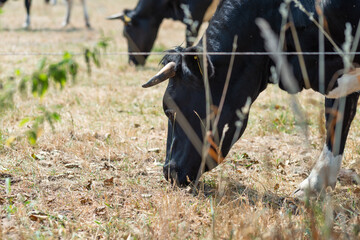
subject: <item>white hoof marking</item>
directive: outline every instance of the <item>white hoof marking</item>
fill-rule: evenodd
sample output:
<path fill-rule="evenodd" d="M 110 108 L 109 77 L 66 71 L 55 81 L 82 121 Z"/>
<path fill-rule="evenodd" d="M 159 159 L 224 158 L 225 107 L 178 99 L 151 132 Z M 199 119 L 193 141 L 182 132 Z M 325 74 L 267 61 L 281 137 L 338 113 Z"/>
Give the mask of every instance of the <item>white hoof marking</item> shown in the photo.
<path fill-rule="evenodd" d="M 323 151 L 308 177 L 301 183 L 298 188 L 294 193 L 295 196 L 302 198 L 310 194 L 310 195 L 318 193 L 330 186 L 334 188 L 336 184 L 337 178 L 341 165 L 342 159 L 342 155 L 334 156 L 332 152 L 324 145 Z"/>

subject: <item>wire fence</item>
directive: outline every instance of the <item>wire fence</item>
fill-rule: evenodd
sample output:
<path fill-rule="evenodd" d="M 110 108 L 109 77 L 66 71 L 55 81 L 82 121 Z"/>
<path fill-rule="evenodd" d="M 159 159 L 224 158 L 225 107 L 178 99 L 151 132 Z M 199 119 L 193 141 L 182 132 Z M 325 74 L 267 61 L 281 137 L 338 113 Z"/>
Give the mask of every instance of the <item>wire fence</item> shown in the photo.
<path fill-rule="evenodd" d="M 309 56 L 320 55 L 339 55 L 339 52 L 206 52 L 207 55 L 218 56 L 233 56 L 231 55 L 240 56 L 259 56 L 280 55 L 290 56 L 295 55 L 305 55 Z M 205 54 L 202 52 L 130 52 L 132 53 L 126 52 L 103 52 L 98 54 L 102 56 L 126 56 L 130 55 L 134 56 L 147 55 L 188 55 L 192 56 Z M 0 52 L 0 56 L 61 56 L 65 53 L 61 52 Z M 72 52 L 71 54 L 74 56 L 84 55 L 84 52 Z M 360 52 L 350 52 L 346 54 L 353 55 L 360 55 Z"/>

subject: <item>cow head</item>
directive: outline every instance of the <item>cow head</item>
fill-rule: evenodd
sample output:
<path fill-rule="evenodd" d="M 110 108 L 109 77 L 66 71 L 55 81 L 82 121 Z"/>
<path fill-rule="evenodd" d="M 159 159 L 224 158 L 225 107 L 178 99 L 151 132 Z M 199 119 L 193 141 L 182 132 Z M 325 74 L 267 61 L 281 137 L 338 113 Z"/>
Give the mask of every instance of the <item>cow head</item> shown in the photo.
<path fill-rule="evenodd" d="M 232 89 L 239 94 L 236 104 L 230 104 L 231 98 L 226 98 L 224 106 L 221 113 L 217 112 L 217 108 L 221 98 L 225 79 L 219 79 L 216 75 L 214 66 L 209 56 L 206 57 L 207 63 L 207 69 L 212 99 L 212 112 L 209 117 L 212 122 L 220 115 L 217 126 L 210 122 L 210 126 L 207 125 L 206 100 L 206 95 L 203 77 L 204 70 L 202 64 L 202 54 L 196 55 L 183 55 L 182 52 L 192 52 L 195 54 L 201 51 L 195 47 L 185 49 L 179 48 L 174 50 L 168 55 L 163 58 L 162 62 L 165 66 L 159 73 L 142 87 L 148 88 L 169 79 L 168 85 L 163 98 L 163 109 L 168 119 L 168 129 L 166 159 L 165 164 L 163 169 L 165 178 L 175 182 L 179 185 L 185 185 L 197 178 L 199 171 L 208 171 L 217 165 L 229 151 L 233 142 L 233 138 L 239 138 L 246 126 L 248 113 L 244 111 L 241 125 L 239 122 L 239 112 L 236 111 L 238 106 L 245 105 L 249 94 L 240 89 Z M 203 158 L 206 161 L 203 169 L 201 167 Z M 221 67 L 215 69 L 223 72 Z M 203 148 L 204 144 L 211 148 Z"/>
<path fill-rule="evenodd" d="M 149 15 L 141 13 L 141 14 L 134 10 L 129 10 L 125 9 L 123 13 L 113 15 L 107 18 L 108 20 L 120 19 L 124 24 L 123 35 L 127 40 L 129 53 L 144 52 L 150 52 L 152 48 L 157 35 L 158 30 L 162 19 L 157 19 L 153 14 L 152 9 L 149 13 Z M 133 55 L 129 54 L 129 62 L 138 65 L 144 65 L 148 54 L 142 55 Z"/>

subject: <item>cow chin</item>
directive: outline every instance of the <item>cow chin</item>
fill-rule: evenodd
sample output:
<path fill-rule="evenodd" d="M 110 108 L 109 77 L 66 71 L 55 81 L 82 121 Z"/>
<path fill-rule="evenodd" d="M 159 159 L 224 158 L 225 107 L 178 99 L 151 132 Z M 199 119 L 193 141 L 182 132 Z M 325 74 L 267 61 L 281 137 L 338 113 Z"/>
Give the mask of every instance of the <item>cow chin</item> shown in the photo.
<path fill-rule="evenodd" d="M 145 65 L 146 60 L 148 56 L 149 55 L 129 55 L 129 63 L 130 65 L 141 66 Z M 134 52 L 130 50 L 129 50 L 130 53 Z"/>
<path fill-rule="evenodd" d="M 138 66 L 139 64 L 136 59 L 133 55 L 130 55 L 129 58 L 129 64 L 132 65 Z"/>

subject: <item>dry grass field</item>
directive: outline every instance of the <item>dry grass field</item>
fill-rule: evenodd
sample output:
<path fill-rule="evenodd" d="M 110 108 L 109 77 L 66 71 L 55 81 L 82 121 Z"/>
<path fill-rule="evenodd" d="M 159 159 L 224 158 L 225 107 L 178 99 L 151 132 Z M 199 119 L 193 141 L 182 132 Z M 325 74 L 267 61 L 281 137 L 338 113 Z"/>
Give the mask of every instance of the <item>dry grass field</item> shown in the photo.
<path fill-rule="evenodd" d="M 158 71 L 160 56 L 151 56 L 145 67 L 135 67 L 127 65 L 127 56 L 111 55 L 101 57 L 102 64 L 100 68 L 93 67 L 89 77 L 83 55 L 74 57 L 80 65 L 76 83 L 70 83 L 62 90 L 52 86 L 44 98 L 15 96 L 15 106 L 0 114 L 0 239 L 356 239 L 360 239 L 360 187 L 346 177 L 340 178 L 334 191 L 329 190 L 326 198 L 305 204 L 290 197 L 297 185 L 308 175 L 312 165 L 319 155 L 323 145 L 324 134 L 323 97 L 310 90 L 297 95 L 306 115 L 310 134 L 308 140 L 299 126 L 289 103 L 290 96 L 275 86 L 270 86 L 260 96 L 251 109 L 248 129 L 229 154 L 224 163 L 202 177 L 200 187 L 196 189 L 174 187 L 163 178 L 162 171 L 165 155 L 167 120 L 162 111 L 162 97 L 166 84 L 143 90 L 140 86 Z M 132 8 L 137 0 L 99 0 L 87 1 L 93 30 L 85 30 L 80 1 L 75 1 L 70 27 L 60 28 L 66 8 L 61 2 L 54 6 L 46 5 L 40 0 L 33 1 L 31 30 L 26 31 L 20 28 L 26 16 L 22 1 L 8 1 L 0 15 L 0 82 L 15 74 L 16 69 L 23 75 L 33 73 L 44 56 L 6 55 L 1 53 L 43 53 L 82 52 L 85 47 L 93 47 L 103 35 L 112 38 L 107 52 L 124 52 L 127 48 L 120 22 L 106 21 L 105 17 L 127 7 Z M 54 132 L 47 124 L 36 145 L 31 146 L 23 135 L 30 126 L 18 126 L 21 119 L 39 114 L 39 105 L 51 109 L 58 105 L 62 121 L 55 124 Z M 342 167 L 360 172 L 360 113 L 353 122 Z M 184 43 L 184 25 L 167 20 L 162 26 L 155 47 L 155 51 L 162 51 Z M 61 56 L 47 56 L 49 62 L 61 61 Z M 18 138 L 9 146 L 5 145 L 7 139 L 13 136 Z"/>

